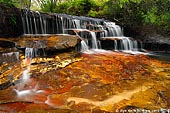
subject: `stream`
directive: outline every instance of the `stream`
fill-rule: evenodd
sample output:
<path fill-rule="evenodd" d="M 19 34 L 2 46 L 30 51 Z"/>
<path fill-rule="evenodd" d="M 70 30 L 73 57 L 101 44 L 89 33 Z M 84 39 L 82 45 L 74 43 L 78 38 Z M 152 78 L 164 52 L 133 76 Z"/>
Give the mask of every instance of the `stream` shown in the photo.
<path fill-rule="evenodd" d="M 121 27 L 117 25 L 113 22 L 109 22 L 102 19 L 97 19 L 85 17 L 79 17 L 61 14 L 54 14 L 52 19 L 53 21 L 43 17 L 43 14 L 27 10 L 22 12 L 22 20 L 24 32 L 23 36 L 15 38 L 0 38 L 1 44 L 5 43 L 5 46 L 0 45 L 0 112 L 8 113 L 16 113 L 20 112 L 27 113 L 95 113 L 116 113 L 114 112 L 122 113 L 131 111 L 134 112 L 170 112 L 170 81 L 170 64 L 169 53 L 156 53 L 142 49 L 142 43 L 140 40 L 136 40 L 131 37 L 124 36 Z"/>

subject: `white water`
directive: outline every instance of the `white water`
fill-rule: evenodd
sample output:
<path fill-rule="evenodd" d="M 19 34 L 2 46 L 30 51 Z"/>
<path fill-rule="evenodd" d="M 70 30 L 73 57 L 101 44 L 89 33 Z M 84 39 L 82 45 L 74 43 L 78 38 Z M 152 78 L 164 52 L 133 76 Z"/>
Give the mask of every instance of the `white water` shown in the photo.
<path fill-rule="evenodd" d="M 124 37 L 122 40 L 123 45 L 124 49 L 122 50 L 133 50 L 133 46 L 132 48 L 133 44 L 132 39 L 131 41 L 128 37 Z"/>
<path fill-rule="evenodd" d="M 7 53 L 3 53 L 2 55 L 3 57 L 2 56 L 3 60 L 7 60 L 7 61 L 11 59 L 12 60 L 17 59 L 15 60 L 19 61 L 19 52 L 11 52 Z M 13 58 L 13 56 L 14 56 L 14 57 Z"/>
<path fill-rule="evenodd" d="M 42 44 L 44 43 L 42 43 L 38 41 L 35 41 L 28 46 L 32 46 L 30 47 L 25 49 L 25 60 L 24 60 L 27 66 L 27 68 L 26 66 L 22 73 L 22 76 L 20 80 L 20 83 L 15 86 L 17 88 L 14 88 L 14 90 L 16 93 L 18 97 L 19 98 L 24 97 L 24 99 L 27 99 L 27 97 L 25 96 L 34 94 L 38 93 L 43 92 L 42 90 L 38 90 L 35 85 L 35 87 L 30 86 L 29 89 L 25 89 L 25 85 L 26 86 L 32 83 L 32 80 L 30 78 L 31 75 L 30 70 L 32 68 L 30 68 L 32 60 L 32 58 L 36 57 L 40 55 L 39 53 L 39 49 L 42 49 L 46 46 Z"/>
<path fill-rule="evenodd" d="M 133 42 L 133 48 L 134 50 L 138 50 L 139 46 L 138 48 L 138 43 L 135 39 Z"/>
<path fill-rule="evenodd" d="M 22 80 L 23 82 L 28 80 L 30 77 L 29 70 L 24 70 L 22 76 Z"/>
<path fill-rule="evenodd" d="M 122 36 L 122 37 L 102 37 L 102 39 L 105 39 L 106 38 L 107 40 L 114 41 L 114 45 L 113 46 L 114 50 L 117 50 L 129 52 L 132 51 L 130 52 L 134 54 L 135 53 L 142 53 L 137 50 L 139 50 L 139 46 L 137 41 L 129 37 Z"/>
<path fill-rule="evenodd" d="M 90 33 L 92 37 L 91 36 L 92 40 L 92 49 L 98 49 L 98 45 L 95 32 L 90 31 Z"/>
<path fill-rule="evenodd" d="M 26 48 L 25 51 L 25 58 L 33 58 L 37 52 L 38 51 L 34 48 Z"/>
<path fill-rule="evenodd" d="M 43 22 L 43 18 L 41 16 L 40 12 L 36 11 L 36 12 L 39 16 L 40 24 L 40 29 L 42 34 L 45 34 L 44 26 L 42 25 L 44 25 Z"/>
<path fill-rule="evenodd" d="M 83 52 L 88 51 L 88 47 L 85 41 L 83 39 L 81 42 L 81 52 Z"/>
<path fill-rule="evenodd" d="M 20 90 L 14 89 L 14 90 L 16 93 L 18 97 L 18 98 L 25 97 L 23 98 L 27 100 L 27 96 L 30 95 L 41 93 L 45 92 L 43 91 L 45 90 L 38 90 L 34 88 L 34 89 Z"/>
<path fill-rule="evenodd" d="M 118 47 L 117 40 L 114 40 L 114 45 L 115 43 L 114 48 L 114 50 L 118 50 Z"/>
<path fill-rule="evenodd" d="M 113 46 L 114 50 L 119 50 L 124 51 L 122 50 L 131 51 L 137 51 L 139 47 L 138 42 L 128 37 L 123 36 L 123 32 L 120 26 L 115 24 L 114 22 L 107 22 L 103 20 L 101 20 L 105 23 L 100 25 L 100 22 L 96 19 L 86 17 L 74 16 L 63 14 L 55 14 L 54 17 L 55 17 L 54 22 L 50 21 L 47 19 L 42 17 L 42 16 L 39 12 L 34 13 L 33 11 L 26 10 L 25 14 L 22 19 L 23 21 L 24 31 L 26 31 L 26 34 L 31 34 L 35 33 L 36 34 L 39 32 L 43 34 L 51 33 L 51 29 L 53 34 L 62 33 L 64 34 L 64 30 L 71 29 L 76 29 L 82 32 L 84 31 L 89 32 L 91 36 L 83 36 L 85 37 L 79 36 L 85 41 L 83 42 L 81 42 L 82 48 L 81 46 L 81 51 L 85 51 L 89 49 L 102 49 L 102 44 L 99 39 L 99 38 L 104 37 L 116 38 L 116 40 L 110 40 L 115 42 Z M 33 47 L 29 48 L 26 48 L 26 58 L 30 58 L 35 56 L 39 53 L 37 53 L 38 49 L 35 48 L 37 47 Z M 96 37 L 97 32 L 95 31 L 90 31 L 92 30 L 101 30 L 102 32 L 98 35 Z M 38 16 L 35 17 L 35 14 L 37 13 L 40 16 L 36 17 Z M 28 13 L 30 15 L 31 13 L 31 18 L 29 15 L 28 17 Z M 52 26 L 48 26 L 51 24 L 52 22 Z M 85 42 L 86 43 L 86 44 L 88 47 L 85 46 Z M 85 29 L 81 29 L 83 28 L 87 28 Z"/>
<path fill-rule="evenodd" d="M 29 19 L 28 21 L 29 17 L 28 19 L 28 13 L 27 15 L 28 11 L 26 11 L 26 17 L 25 15 L 26 21 L 27 32 L 24 33 L 28 34 L 32 33 L 30 32 L 29 23 Z M 24 25 L 23 27 L 25 27 Z"/>
<path fill-rule="evenodd" d="M 73 28 L 77 29 L 81 29 L 80 22 L 80 20 L 75 19 L 71 22 L 73 23 Z"/>
<path fill-rule="evenodd" d="M 105 26 L 107 30 L 105 32 L 105 37 L 110 37 L 115 36 L 119 37 L 123 36 L 123 33 L 120 26 L 117 25 L 113 22 L 105 22 Z"/>

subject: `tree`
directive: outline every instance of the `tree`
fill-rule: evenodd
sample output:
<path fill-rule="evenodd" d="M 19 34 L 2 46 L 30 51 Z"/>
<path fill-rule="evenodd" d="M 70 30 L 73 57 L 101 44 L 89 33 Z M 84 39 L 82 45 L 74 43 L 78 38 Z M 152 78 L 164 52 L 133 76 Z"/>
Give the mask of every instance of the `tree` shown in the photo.
<path fill-rule="evenodd" d="M 20 8 L 25 9 L 25 8 L 30 9 L 31 5 L 31 0 L 19 0 L 20 4 Z"/>
<path fill-rule="evenodd" d="M 56 8 L 56 3 L 61 1 L 59 0 L 42 0 L 41 3 L 41 10 L 47 12 L 54 12 L 55 6 Z"/>

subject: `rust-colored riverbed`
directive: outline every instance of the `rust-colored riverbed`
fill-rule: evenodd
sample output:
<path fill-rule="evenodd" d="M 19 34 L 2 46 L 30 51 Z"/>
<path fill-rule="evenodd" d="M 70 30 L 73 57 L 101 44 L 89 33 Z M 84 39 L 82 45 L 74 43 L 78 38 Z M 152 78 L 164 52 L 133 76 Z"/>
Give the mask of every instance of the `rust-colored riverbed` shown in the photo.
<path fill-rule="evenodd" d="M 15 65 L 14 80 L 23 77 L 11 86 L 5 89 L 0 90 L 0 112 L 23 113 L 27 112 L 30 113 L 80 113 L 90 113 L 121 112 L 125 112 L 129 110 L 137 111 L 152 111 L 156 112 L 170 108 L 170 63 L 166 62 L 162 62 L 144 55 L 133 55 L 125 53 L 110 51 L 104 51 L 102 52 L 91 52 L 83 53 L 79 55 L 75 56 L 71 55 L 71 57 L 67 54 L 58 55 L 48 58 L 40 58 L 26 59 L 21 55 L 20 57 L 21 63 L 20 67 L 16 66 Z M 7 69 L 6 73 L 10 73 L 11 69 Z M 3 83 L 2 79 L 0 82 Z"/>

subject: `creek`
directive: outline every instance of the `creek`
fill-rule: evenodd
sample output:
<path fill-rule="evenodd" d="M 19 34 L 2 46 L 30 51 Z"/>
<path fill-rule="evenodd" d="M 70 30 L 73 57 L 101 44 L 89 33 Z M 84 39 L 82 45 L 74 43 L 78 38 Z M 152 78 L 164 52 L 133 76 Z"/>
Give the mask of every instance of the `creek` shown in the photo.
<path fill-rule="evenodd" d="M 163 108 L 168 110 L 170 106 L 170 93 L 169 95 L 170 85 L 169 81 L 170 77 L 170 69 L 169 54 L 163 55 L 159 57 L 160 54 L 145 50 L 141 41 L 123 35 L 122 28 L 114 23 L 101 19 L 74 16 L 63 14 L 51 14 L 48 19 L 43 13 L 26 10 L 23 10 L 21 17 L 24 31 L 24 35 L 18 38 L 1 38 L 1 41 L 7 41 L 11 47 L 1 47 L 0 50 L 0 100 L 0 112 L 31 112 L 35 113 L 50 112 L 55 112 L 66 113 L 73 112 L 77 113 L 82 112 L 96 113 L 101 112 L 113 112 L 124 110 L 155 110 L 159 111 Z M 166 62 L 162 62 L 161 58 L 165 59 L 165 56 L 167 58 Z"/>

